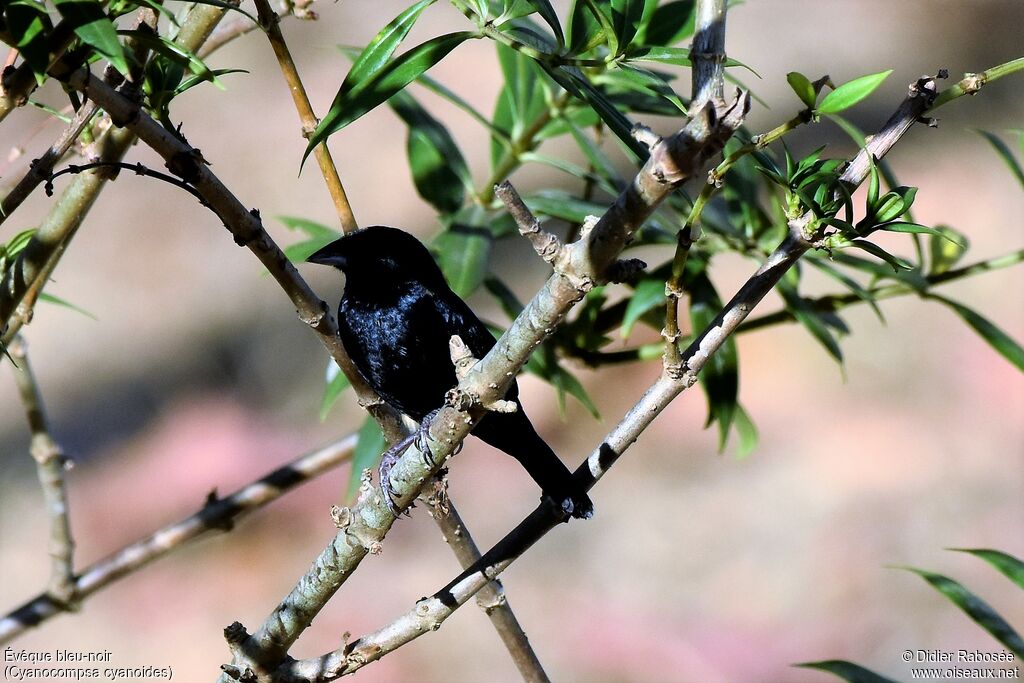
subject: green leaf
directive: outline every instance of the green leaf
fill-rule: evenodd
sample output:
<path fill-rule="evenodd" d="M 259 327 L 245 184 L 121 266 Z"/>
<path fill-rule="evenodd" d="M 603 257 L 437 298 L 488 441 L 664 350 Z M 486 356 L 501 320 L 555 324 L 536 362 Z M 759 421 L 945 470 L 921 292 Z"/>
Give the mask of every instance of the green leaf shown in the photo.
<path fill-rule="evenodd" d="M 859 665 L 845 660 L 824 660 L 824 661 L 800 663 L 795 666 L 823 671 L 830 673 L 851 683 L 897 683 L 889 679 Z"/>
<path fill-rule="evenodd" d="M 466 297 L 478 288 L 486 278 L 493 237 L 486 227 L 481 227 L 468 223 L 460 223 L 457 216 L 455 222 L 432 241 L 432 246 L 438 253 L 440 266 L 452 290 L 461 297 Z"/>
<path fill-rule="evenodd" d="M 49 63 L 50 52 L 48 35 L 52 28 L 52 23 L 42 3 L 33 2 L 29 0 L 17 0 L 7 5 L 4 15 L 8 29 L 17 41 L 15 45 L 23 59 L 32 69 L 38 83 L 42 85 Z"/>
<path fill-rule="evenodd" d="M 277 220 L 284 224 L 288 229 L 300 231 L 312 238 L 333 240 L 342 237 L 340 232 L 322 224 L 303 218 L 291 216 L 276 216 Z"/>
<path fill-rule="evenodd" d="M 217 80 L 216 76 L 199 57 L 184 47 L 165 38 L 143 30 L 120 30 L 118 34 L 130 37 L 137 42 L 177 64 L 190 70 L 197 77 L 204 81 L 209 81 L 222 90 L 224 86 Z"/>
<path fill-rule="evenodd" d="M 870 95 L 893 71 L 888 70 L 883 72 L 862 76 L 841 85 L 825 96 L 817 108 L 817 112 L 821 114 L 831 114 L 838 113 L 856 104 Z"/>
<path fill-rule="evenodd" d="M 367 80 L 385 67 L 420 15 L 434 0 L 421 0 L 405 10 L 383 28 L 358 55 L 342 83 L 339 93 L 347 92 Z"/>
<path fill-rule="evenodd" d="M 561 67 L 551 68 L 546 65 L 542 65 L 557 83 L 587 102 L 598 114 L 608 127 L 638 159 L 646 159 L 649 153 L 646 147 L 633 138 L 632 133 L 633 123 L 616 108 L 615 104 L 593 86 L 581 72 L 573 67 Z"/>
<path fill-rule="evenodd" d="M 1024 187 L 1024 170 L 1021 166 L 1008 146 L 998 137 L 992 133 L 982 130 L 976 130 L 977 133 L 981 135 L 990 143 L 997 153 L 1003 160 L 1020 184 Z"/>
<path fill-rule="evenodd" d="M 417 82 L 425 87 L 453 104 L 467 113 L 475 120 L 493 133 L 501 135 L 503 138 L 502 143 L 508 144 L 508 137 L 500 131 L 484 116 L 463 98 L 436 80 L 424 74 L 420 76 Z"/>
<path fill-rule="evenodd" d="M 988 343 L 995 350 L 1020 370 L 1024 372 L 1024 348 L 1011 337 L 987 319 L 971 309 L 959 303 L 938 295 L 930 295 L 929 297 L 946 305 L 954 311 Z"/>
<path fill-rule="evenodd" d="M 577 379 L 558 363 L 553 348 L 550 344 L 543 344 L 540 349 L 531 356 L 525 368 L 529 372 L 536 375 L 553 386 L 556 390 L 556 396 L 561 416 L 565 418 L 565 394 L 573 395 L 596 419 L 600 419 L 596 406 Z"/>
<path fill-rule="evenodd" d="M 818 342 L 822 344 L 831 356 L 842 366 L 844 361 L 840 346 L 830 331 L 826 322 L 822 315 L 811 306 L 806 299 L 800 296 L 791 278 L 781 280 L 777 289 L 784 300 L 787 308 L 798 322 L 805 327 Z"/>
<path fill-rule="evenodd" d="M 503 94 L 509 98 L 511 125 L 510 129 L 512 138 L 518 136 L 528 122 L 536 120 L 547 108 L 537 63 L 532 59 L 498 42 L 496 48 L 505 84 Z"/>
<path fill-rule="evenodd" d="M 881 196 L 874 207 L 873 218 L 876 223 L 888 223 L 900 217 L 910 210 L 917 192 L 917 187 L 899 186 Z"/>
<path fill-rule="evenodd" d="M 358 433 L 357 443 L 352 456 L 352 467 L 346 493 L 346 501 L 350 502 L 354 500 L 355 495 L 360 485 L 363 470 L 375 468 L 379 464 L 381 456 L 386 449 L 387 443 L 378 425 L 372 416 L 368 415 Z"/>
<path fill-rule="evenodd" d="M 654 9 L 647 21 L 643 23 L 638 32 L 635 42 L 643 45 L 662 46 L 671 46 L 692 35 L 695 29 L 695 0 L 677 0 L 659 6 Z"/>
<path fill-rule="evenodd" d="M 443 214 L 453 214 L 461 208 L 467 192 L 473 193 L 472 179 L 463 155 L 445 126 L 431 116 L 412 96 L 405 92 L 398 92 L 389 101 L 389 105 L 408 126 L 407 153 L 415 187 L 419 195 Z"/>
<path fill-rule="evenodd" d="M 548 0 L 523 0 L 523 4 L 532 7 L 531 11 L 538 13 L 551 29 L 559 46 L 565 45 L 565 38 L 556 13 L 552 6 Z M 526 16 L 523 14 L 513 14 L 509 17 Z M 512 4 L 519 4 L 518 1 Z"/>
<path fill-rule="evenodd" d="M 901 567 L 901 568 L 919 575 L 969 616 L 972 620 L 991 634 L 997 640 L 1019 657 L 1024 659 L 1024 641 L 1008 623 L 989 605 L 958 582 L 943 575 L 912 567 Z"/>
<path fill-rule="evenodd" d="M 488 292 L 496 298 L 505 314 L 511 319 L 516 318 L 523 309 L 523 305 L 512 291 L 504 282 L 497 278 L 492 276 L 485 279 L 484 285 Z"/>
<path fill-rule="evenodd" d="M 880 247 L 866 240 L 859 239 L 850 241 L 845 246 L 858 248 L 868 252 L 888 263 L 893 267 L 894 271 L 905 270 L 913 270 L 913 265 L 901 258 L 895 256 L 889 253 Z"/>
<path fill-rule="evenodd" d="M 64 307 L 79 313 L 93 320 L 99 320 L 96 316 L 90 312 L 76 305 L 56 296 L 42 291 L 39 295 L 40 300 Z"/>
<path fill-rule="evenodd" d="M 885 231 L 901 233 L 918 234 L 927 234 L 943 240 L 948 240 L 959 246 L 966 246 L 956 241 L 956 237 L 938 229 L 920 224 L 902 221 L 892 221 L 880 224 L 875 228 Z"/>
<path fill-rule="evenodd" d="M 944 273 L 957 263 L 967 250 L 969 243 L 965 235 L 947 226 L 939 225 L 934 228 L 943 234 L 944 238 L 933 237 L 929 239 L 929 246 L 930 264 L 929 275 L 935 275 Z"/>
<path fill-rule="evenodd" d="M 737 448 L 736 456 L 739 460 L 748 457 L 756 448 L 759 441 L 759 434 L 756 426 L 744 408 L 737 402 L 734 417 L 734 425 L 739 441 Z"/>
<path fill-rule="evenodd" d="M 633 89 L 660 97 L 673 104 L 678 111 L 685 114 L 689 110 L 666 81 L 654 73 L 624 62 L 616 73 L 621 78 L 620 82 Z"/>
<path fill-rule="evenodd" d="M 443 35 L 427 41 L 409 50 L 348 90 L 340 89 L 328 112 L 315 130 L 303 155 L 303 162 L 317 145 L 323 142 L 332 134 L 342 129 L 388 99 L 433 66 L 464 41 L 479 35 L 465 31 Z"/>
<path fill-rule="evenodd" d="M 644 0 L 611 0 L 611 9 L 613 29 L 618 41 L 618 53 L 625 51 L 636 36 L 644 10 L 645 4 Z"/>
<path fill-rule="evenodd" d="M 787 73 L 787 81 L 800 100 L 805 104 L 807 108 L 813 109 L 817 99 L 817 94 L 811 82 L 806 76 L 799 72 L 794 72 Z"/>
<path fill-rule="evenodd" d="M 870 292 L 865 289 L 853 279 L 832 266 L 823 260 L 818 258 L 807 258 L 809 263 L 842 284 L 871 307 L 881 322 L 885 322 L 884 317 L 875 299 Z"/>
<path fill-rule="evenodd" d="M 628 61 L 647 61 L 678 66 L 692 66 L 689 49 L 683 48 L 667 47 L 655 46 L 643 46 L 630 49 L 626 54 Z"/>
<path fill-rule="evenodd" d="M 638 283 L 623 314 L 620 334 L 624 340 L 628 338 L 635 324 L 644 314 L 660 305 L 664 305 L 666 300 L 664 280 L 656 279 L 645 279 Z"/>
<path fill-rule="evenodd" d="M 1021 588 L 1024 589 L 1024 562 L 1011 555 L 998 550 L 986 549 L 953 548 L 949 550 L 971 554 L 984 560 L 994 567 Z"/>
<path fill-rule="evenodd" d="M 350 385 L 348 378 L 340 370 L 340 368 L 332 358 L 327 367 L 324 393 L 321 402 L 319 417 L 321 421 L 325 420 L 331 408 L 339 397 Z"/>
<path fill-rule="evenodd" d="M 69 23 L 78 37 L 104 57 L 122 74 L 128 75 L 128 67 L 123 46 L 119 41 L 116 27 L 104 10 L 103 4 L 95 0 L 54 0 L 54 4 L 64 20 Z"/>
<path fill-rule="evenodd" d="M 587 0 L 573 0 L 569 13 L 569 21 L 567 25 L 566 40 L 569 46 L 569 53 L 575 55 L 584 54 L 606 41 L 605 31 L 598 19 L 588 6 Z"/>

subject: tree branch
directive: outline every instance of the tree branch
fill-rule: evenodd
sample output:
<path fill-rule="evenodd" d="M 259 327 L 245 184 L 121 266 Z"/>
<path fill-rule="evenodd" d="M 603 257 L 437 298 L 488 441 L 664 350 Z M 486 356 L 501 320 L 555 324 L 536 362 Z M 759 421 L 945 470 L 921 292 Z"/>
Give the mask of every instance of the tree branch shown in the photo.
<path fill-rule="evenodd" d="M 279 26 L 280 18 L 270 6 L 268 0 L 255 0 L 258 16 L 274 51 L 291 94 L 302 125 L 302 137 L 308 140 L 316 129 L 318 120 L 312 108 L 296 67 Z M 350 232 L 358 228 L 357 223 L 338 172 L 325 141 L 315 148 L 314 153 L 335 207 L 343 232 Z"/>
<path fill-rule="evenodd" d="M 31 441 L 30 452 L 37 465 L 37 471 L 50 521 L 49 553 L 51 558 L 51 571 L 47 594 L 60 604 L 73 605 L 76 601 L 73 564 L 74 544 L 70 526 L 64 470 L 69 461 L 52 436 L 42 397 L 28 358 L 27 346 L 23 339 L 18 338 L 9 346 L 8 351 L 16 364 L 15 379 L 31 431 Z"/>
<path fill-rule="evenodd" d="M 691 46 L 690 57 L 693 63 L 692 74 L 692 99 L 689 112 L 694 115 L 709 101 L 724 98 L 724 65 L 726 60 L 725 43 L 725 32 L 727 11 L 726 0 L 697 0 L 695 12 L 695 32 Z"/>
<path fill-rule="evenodd" d="M 186 518 L 163 528 L 83 570 L 74 580 L 74 595 L 79 602 L 124 577 L 132 574 L 153 561 L 185 545 L 212 530 L 230 530 L 234 523 L 300 485 L 349 460 L 355 447 L 357 436 L 353 434 L 323 448 L 304 455 L 223 498 L 211 494 L 200 510 Z M 0 643 L 5 643 L 42 622 L 69 609 L 69 604 L 54 599 L 48 592 L 39 595 L 0 619 Z"/>

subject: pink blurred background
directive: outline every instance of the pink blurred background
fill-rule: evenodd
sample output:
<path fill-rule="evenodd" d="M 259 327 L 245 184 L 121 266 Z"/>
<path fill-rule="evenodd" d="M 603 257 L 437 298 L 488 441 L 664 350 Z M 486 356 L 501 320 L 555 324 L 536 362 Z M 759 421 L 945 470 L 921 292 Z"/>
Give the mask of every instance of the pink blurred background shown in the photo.
<path fill-rule="evenodd" d="M 884 302 L 885 326 L 862 306 L 844 316 L 855 333 L 843 341 L 846 377 L 805 332 L 789 325 L 740 336 L 741 399 L 761 431 L 761 445 L 748 459 L 716 454 L 716 433 L 703 430 L 705 403 L 698 391 L 680 397 L 593 491 L 597 516 L 556 530 L 505 573 L 508 596 L 551 677 L 559 681 L 820 681 L 830 677 L 790 666 L 801 661 L 847 657 L 900 681 L 911 677 L 899 654 L 908 649 L 1002 648 L 919 578 L 890 565 L 920 566 L 956 577 L 1022 629 L 1024 608 L 1020 591 L 981 561 L 943 548 L 992 546 L 1024 558 L 1024 377 L 942 306 L 908 298 Z M 172 187 L 125 174 L 99 200 L 48 290 L 89 310 L 99 321 L 45 305 L 25 332 L 59 440 L 79 464 L 68 477 L 79 568 L 196 509 L 213 487 L 223 494 L 357 427 L 363 416 L 349 393 L 324 423 L 317 416 L 326 355 L 279 290 L 208 212 Z M 228 657 L 220 630 L 235 619 L 255 628 L 335 532 L 328 513 L 348 481 L 346 466 L 257 512 L 228 534 L 214 533 L 91 597 L 78 614 L 57 617 L 12 644 L 29 649 L 111 650 L 118 665 L 171 665 L 178 681 L 212 680 Z M 1021 56 L 1024 5 L 1015 0 L 861 2 L 771 0 L 740 5 L 729 13 L 727 49 L 765 78 L 743 76 L 772 109 L 756 106 L 749 127 L 764 131 L 797 111 L 784 73 L 830 74 L 836 82 L 894 67 L 879 95 L 852 113 L 862 129 L 880 125 L 912 79 L 945 66 L 955 78 Z M 211 68 L 246 67 L 253 73 L 224 76 L 227 92 L 198 87 L 172 108 L 172 116 L 244 203 L 257 207 L 281 244 L 297 239 L 271 217 L 294 214 L 333 225 L 333 209 L 314 167 L 295 177 L 302 144 L 296 116 L 267 43 L 253 33 L 211 57 Z M 1001 133 L 1024 126 L 1024 79 L 1016 75 L 941 110 L 939 130 L 917 127 L 889 158 L 904 183 L 921 186 L 915 208 L 920 222 L 950 224 L 970 236 L 974 261 L 1021 248 L 1024 192 L 973 127 Z M 423 510 L 393 528 L 380 556 L 370 556 L 291 652 L 298 657 L 318 654 L 395 618 L 457 574 L 458 566 Z M 47 575 L 46 522 L 27 447 L 28 438 L 8 365 L 0 374 L 0 551 L 4 556 L 0 608 L 11 609 L 43 588 Z M 405 129 L 382 107 L 331 139 L 331 145 L 360 223 L 401 225 L 426 238 L 437 230 L 430 208 L 415 195 L 405 161 Z M 468 604 L 441 628 L 356 674 L 365 681 L 515 681 L 517 673 L 481 611 Z M 581 461 L 659 372 L 651 363 L 580 374 L 604 418 L 597 422 L 573 402 L 561 420 L 552 390 L 530 376 L 521 380 L 525 403 L 539 430 L 569 464 Z M 514 461 L 473 441 L 452 464 L 451 492 L 480 546 L 489 546 L 533 507 L 538 491 Z M 348 0 L 317 5 L 321 21 L 283 25 L 317 110 L 325 110 L 348 66 L 334 45 L 365 43 L 404 4 Z M 1019 341 L 1024 340 L 1024 269 L 1017 266 L 948 286 L 943 293 L 977 308 Z M 487 113 L 500 86 L 491 44 L 471 40 L 431 73 Z M 7 183 L 59 130 L 38 111 L 24 108 L 3 126 L 0 149 L 27 143 L 26 157 L 0 167 Z M 488 172 L 486 132 L 462 114 L 417 90 L 458 139 L 479 182 Z M 521 243 L 500 242 L 497 265 L 525 298 L 541 284 L 546 273 Z M 425 13 L 410 41 L 468 27 L 456 10 L 442 2 Z M 853 148 L 824 122 L 793 142 L 799 152 L 828 140 L 836 157 Z M 752 268 L 738 259 L 722 259 L 712 276 L 723 294 L 733 291 Z M 514 177 L 522 192 L 567 182 L 547 169 L 529 167 Z M 38 223 L 49 203 L 40 193 L 9 222 L 6 235 Z M 341 284 L 329 272 L 302 267 L 321 297 L 335 303 Z M 484 294 L 471 301 L 482 313 L 502 319 Z M 160 167 L 153 154 L 137 146 L 127 156 Z M 651 121 L 666 133 L 673 121 Z M 906 254 L 907 239 L 890 243 Z"/>

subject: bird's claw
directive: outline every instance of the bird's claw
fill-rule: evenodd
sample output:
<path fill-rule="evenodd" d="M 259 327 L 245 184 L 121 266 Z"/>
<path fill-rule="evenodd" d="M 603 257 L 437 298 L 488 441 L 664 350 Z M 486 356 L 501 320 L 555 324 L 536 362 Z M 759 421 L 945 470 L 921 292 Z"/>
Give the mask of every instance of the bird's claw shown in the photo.
<path fill-rule="evenodd" d="M 390 479 L 390 471 L 409 447 L 415 443 L 418 450 L 422 453 L 427 464 L 432 467 L 436 464 L 428 441 L 430 421 L 440 410 L 436 410 L 424 418 L 419 427 L 414 433 L 406 437 L 387 450 L 382 456 L 379 468 L 379 478 L 385 504 L 396 519 L 400 516 L 402 512 L 395 503 L 398 493 L 393 486 Z M 407 507 L 404 511 L 407 516 L 412 516 Z M 414 505 L 410 504 L 410 508 Z"/>

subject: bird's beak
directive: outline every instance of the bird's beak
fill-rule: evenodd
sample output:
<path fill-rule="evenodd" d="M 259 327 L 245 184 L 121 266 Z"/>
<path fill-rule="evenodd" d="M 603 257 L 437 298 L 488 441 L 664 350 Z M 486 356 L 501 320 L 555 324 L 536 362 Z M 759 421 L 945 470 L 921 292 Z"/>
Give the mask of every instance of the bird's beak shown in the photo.
<path fill-rule="evenodd" d="M 307 262 L 317 264 L 332 266 L 343 269 L 346 263 L 346 259 L 344 255 L 340 254 L 338 251 L 336 242 L 332 242 L 317 251 L 306 259 Z"/>

